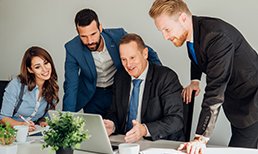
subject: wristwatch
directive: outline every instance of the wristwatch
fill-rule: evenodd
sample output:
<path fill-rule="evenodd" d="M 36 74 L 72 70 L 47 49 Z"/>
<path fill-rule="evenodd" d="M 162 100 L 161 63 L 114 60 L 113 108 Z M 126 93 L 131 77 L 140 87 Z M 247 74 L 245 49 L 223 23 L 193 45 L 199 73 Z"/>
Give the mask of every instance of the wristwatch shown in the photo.
<path fill-rule="evenodd" d="M 195 136 L 195 138 L 194 139 L 199 141 L 200 142 L 204 144 L 206 144 L 208 140 L 203 136 Z"/>

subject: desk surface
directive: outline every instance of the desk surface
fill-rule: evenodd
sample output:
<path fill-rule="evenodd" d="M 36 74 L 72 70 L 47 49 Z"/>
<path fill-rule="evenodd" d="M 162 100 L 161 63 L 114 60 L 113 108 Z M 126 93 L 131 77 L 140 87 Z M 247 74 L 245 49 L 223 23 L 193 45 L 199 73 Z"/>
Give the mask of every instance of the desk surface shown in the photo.
<path fill-rule="evenodd" d="M 148 148 L 150 152 L 150 148 L 158 148 L 173 149 L 177 149 L 178 147 L 182 142 L 171 141 L 165 140 L 151 141 L 142 139 L 136 142 L 136 143 L 140 144 L 140 150 L 143 151 L 147 149 L 148 152 Z M 208 145 L 204 153 L 215 154 L 226 154 L 230 153 L 239 154 L 257 154 L 258 152 L 258 150 L 256 149 L 235 148 L 221 147 L 209 145 Z M 18 150 L 17 154 L 48 154 L 50 149 L 50 148 L 45 149 L 41 150 L 40 149 L 42 146 L 42 142 L 40 141 L 38 137 L 29 137 L 31 138 L 35 138 L 35 142 L 32 143 L 28 145 L 18 145 Z M 124 140 L 123 141 L 124 136 L 122 135 L 118 135 L 114 136 L 111 136 L 110 139 L 112 141 L 119 142 L 123 142 Z M 76 150 L 75 149 L 74 154 L 90 154 L 92 153 Z"/>

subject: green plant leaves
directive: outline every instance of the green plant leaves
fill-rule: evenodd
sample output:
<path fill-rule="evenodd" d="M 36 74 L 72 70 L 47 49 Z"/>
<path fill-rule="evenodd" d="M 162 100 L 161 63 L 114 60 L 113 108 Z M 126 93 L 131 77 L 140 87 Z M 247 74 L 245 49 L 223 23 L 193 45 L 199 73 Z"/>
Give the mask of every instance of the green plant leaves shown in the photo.
<path fill-rule="evenodd" d="M 63 147 L 65 150 L 67 147 L 71 147 L 72 149 L 76 149 L 80 148 L 80 143 L 86 140 L 87 139 L 89 139 L 90 135 L 88 135 L 88 131 L 84 131 L 83 127 L 85 126 L 85 120 L 81 117 L 73 118 L 73 114 L 69 112 L 67 112 L 64 114 L 59 111 L 61 110 L 58 111 L 60 118 L 57 118 L 55 115 L 52 121 L 47 118 L 46 122 L 47 122 L 50 127 L 48 131 L 44 131 L 44 139 L 45 143 L 43 144 L 41 149 L 47 148 L 49 145 L 51 149 L 50 153 L 52 153 L 57 150 L 58 150 L 59 147 Z"/>
<path fill-rule="evenodd" d="M 3 145 L 9 145 L 13 143 L 16 137 L 16 132 L 18 131 L 10 127 L 10 123 L 8 121 L 7 123 L 6 121 L 5 126 L 2 124 L 0 124 L 0 144 Z"/>

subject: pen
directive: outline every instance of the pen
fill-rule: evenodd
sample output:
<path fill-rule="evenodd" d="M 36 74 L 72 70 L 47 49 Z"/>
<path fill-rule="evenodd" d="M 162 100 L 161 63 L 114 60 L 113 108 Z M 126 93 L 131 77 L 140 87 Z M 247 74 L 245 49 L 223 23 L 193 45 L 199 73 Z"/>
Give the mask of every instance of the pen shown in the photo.
<path fill-rule="evenodd" d="M 25 122 L 29 124 L 30 124 L 22 115 L 18 116 Z M 31 126 L 35 128 L 35 126 L 33 125 Z"/>

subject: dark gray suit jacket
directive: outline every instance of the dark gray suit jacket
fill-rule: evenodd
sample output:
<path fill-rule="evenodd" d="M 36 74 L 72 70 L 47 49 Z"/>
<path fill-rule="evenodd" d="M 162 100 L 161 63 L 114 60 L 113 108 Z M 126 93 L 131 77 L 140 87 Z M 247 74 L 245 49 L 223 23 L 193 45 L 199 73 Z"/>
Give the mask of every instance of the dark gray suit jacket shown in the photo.
<path fill-rule="evenodd" d="M 248 43 L 239 31 L 231 25 L 217 18 L 201 17 L 193 16 L 193 25 L 194 47 L 196 54 L 198 65 L 195 64 L 193 59 L 191 65 L 191 79 L 200 79 L 202 72 L 206 73 L 206 81 L 207 83 L 203 100 L 202 108 L 196 133 L 209 137 L 210 137 L 215 125 L 216 120 L 221 106 L 223 103 L 223 108 L 227 117 L 233 126 L 240 128 L 245 128 L 258 121 L 258 57 L 256 52 Z M 189 55 L 192 60 L 190 53 Z"/>
<path fill-rule="evenodd" d="M 153 64 L 149 61 L 149 69 L 146 78 L 145 85 L 142 102 L 141 115 L 141 122 L 146 124 L 151 135 L 151 139 L 154 140 L 162 139 L 179 140 L 184 141 L 183 130 L 183 107 L 181 95 L 182 88 L 177 76 L 175 72 L 170 69 L 166 67 Z M 125 134 L 125 131 L 128 118 L 129 102 L 131 82 L 131 78 L 126 71 L 123 69 L 116 73 L 114 80 L 113 91 L 113 99 L 109 110 L 107 114 L 106 119 L 110 119 L 114 122 L 116 129 L 115 133 L 121 134 Z"/>

